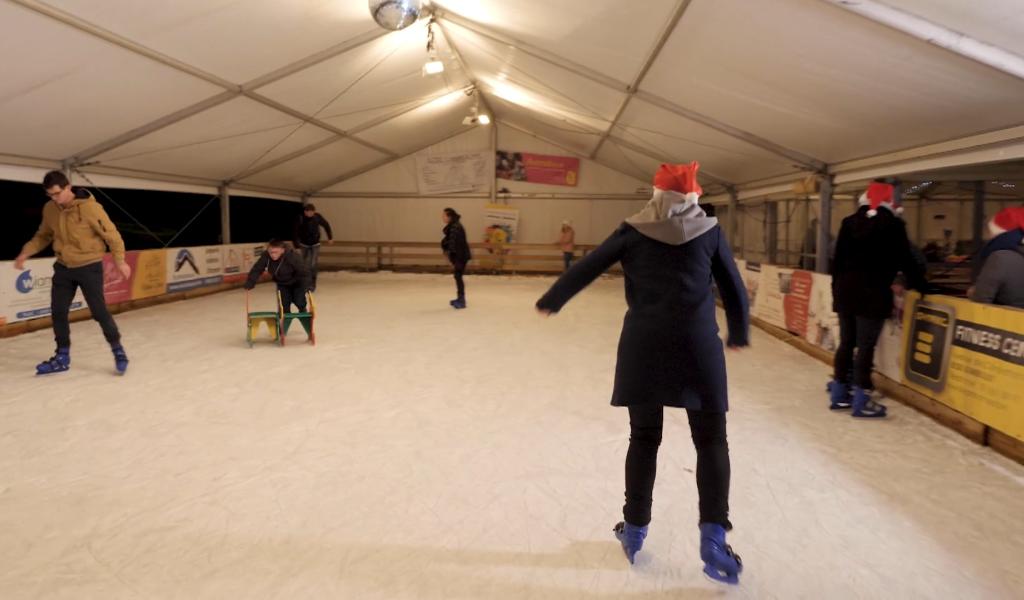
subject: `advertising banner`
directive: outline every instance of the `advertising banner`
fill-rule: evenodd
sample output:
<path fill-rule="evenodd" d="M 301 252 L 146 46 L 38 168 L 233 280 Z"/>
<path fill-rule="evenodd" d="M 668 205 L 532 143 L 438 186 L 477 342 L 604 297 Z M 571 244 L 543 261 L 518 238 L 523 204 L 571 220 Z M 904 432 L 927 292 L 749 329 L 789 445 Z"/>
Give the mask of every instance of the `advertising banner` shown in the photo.
<path fill-rule="evenodd" d="M 166 263 L 167 293 L 183 291 L 205 286 L 219 284 L 223 279 L 223 246 L 202 246 L 168 249 L 166 255 Z"/>
<path fill-rule="evenodd" d="M 136 251 L 136 262 L 133 277 L 131 298 L 135 300 L 153 297 L 167 293 L 167 272 L 166 257 L 167 251 L 163 249 Z"/>
<path fill-rule="evenodd" d="M 51 294 L 54 258 L 42 258 L 26 260 L 24 271 L 15 269 L 12 262 L 0 263 L 0 321 L 0 325 L 50 315 Z M 84 299 L 80 289 L 73 299 L 71 310 L 77 310 L 85 307 Z"/>
<path fill-rule="evenodd" d="M 495 174 L 497 178 L 534 183 L 575 187 L 578 183 L 580 163 L 580 159 L 573 157 L 544 155 L 518 152 L 498 151 L 496 155 L 496 169 Z"/>
<path fill-rule="evenodd" d="M 916 292 L 908 295 L 904 321 L 905 337 L 903 368 L 904 384 L 1016 439 L 1024 441 L 1024 364 L 1024 311 L 972 302 L 962 299 L 932 295 L 924 302 Z"/>
<path fill-rule="evenodd" d="M 104 277 L 104 295 L 106 303 L 114 304 L 132 300 L 132 283 L 136 275 L 138 255 L 137 251 L 126 252 L 125 261 L 132 269 L 131 276 L 125 279 L 117 267 L 111 254 L 104 255 L 103 263 Z"/>
<path fill-rule="evenodd" d="M 241 282 L 245 280 L 250 270 L 265 249 L 265 244 L 231 244 L 223 247 L 223 281 L 227 283 Z"/>
<path fill-rule="evenodd" d="M 436 194 L 466 192 L 479 192 L 488 191 L 490 184 L 490 151 L 434 154 L 421 153 L 416 155 L 418 187 L 420 194 Z"/>

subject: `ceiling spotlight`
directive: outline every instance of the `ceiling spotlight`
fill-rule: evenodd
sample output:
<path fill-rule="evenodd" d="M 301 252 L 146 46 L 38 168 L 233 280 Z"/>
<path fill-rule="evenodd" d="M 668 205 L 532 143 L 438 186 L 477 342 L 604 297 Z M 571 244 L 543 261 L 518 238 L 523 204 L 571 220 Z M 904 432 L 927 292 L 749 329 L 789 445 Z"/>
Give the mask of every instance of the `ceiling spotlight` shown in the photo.
<path fill-rule="evenodd" d="M 428 58 L 423 68 L 423 76 L 441 74 L 445 69 L 445 65 L 439 58 L 434 43 L 434 36 L 433 29 L 434 21 L 432 17 L 427 27 L 427 40 L 426 49 Z"/>
<path fill-rule="evenodd" d="M 378 25 L 386 29 L 394 31 L 403 29 L 416 22 L 420 18 L 422 7 L 422 0 L 369 0 L 368 4 L 371 15 Z"/>
<path fill-rule="evenodd" d="M 478 123 L 482 125 L 486 125 L 490 124 L 491 120 L 488 114 L 480 114 L 477 119 Z"/>
<path fill-rule="evenodd" d="M 477 98 L 476 99 L 474 105 L 470 110 L 470 114 L 465 117 L 462 122 L 465 125 L 487 125 L 491 123 L 491 119 L 489 115 L 485 113 L 480 113 L 479 108 L 480 98 L 479 93 L 474 87 L 469 93 Z"/>

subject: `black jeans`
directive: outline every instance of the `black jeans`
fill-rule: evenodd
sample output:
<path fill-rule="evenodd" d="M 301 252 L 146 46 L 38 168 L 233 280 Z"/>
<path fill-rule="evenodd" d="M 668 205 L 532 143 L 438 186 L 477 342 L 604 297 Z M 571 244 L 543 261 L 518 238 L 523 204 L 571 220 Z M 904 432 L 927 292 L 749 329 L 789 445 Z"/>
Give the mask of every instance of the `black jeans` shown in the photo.
<path fill-rule="evenodd" d="M 120 344 L 120 334 L 117 326 L 106 305 L 104 294 L 104 278 L 102 261 L 74 269 L 55 262 L 51 288 L 51 312 L 56 344 L 58 348 L 70 348 L 70 332 L 69 311 L 77 290 L 81 289 L 92 316 L 101 326 L 105 339 L 113 346 Z"/>
<path fill-rule="evenodd" d="M 732 528 L 728 518 L 728 499 L 731 472 L 726 431 L 726 413 L 714 413 L 695 410 L 687 410 L 691 434 L 697 457 L 696 476 L 699 500 L 699 523 L 717 523 L 728 529 Z M 650 523 L 658 452 L 662 437 L 664 410 L 662 406 L 629 406 L 631 436 L 625 464 L 626 502 L 622 510 L 625 520 L 633 525 L 644 526 Z"/>
<path fill-rule="evenodd" d="M 886 319 L 856 316 L 848 313 L 840 313 L 839 317 L 840 329 L 840 342 L 834 357 L 834 379 L 849 385 L 852 371 L 852 385 L 868 390 L 874 389 L 871 379 L 875 349 Z"/>
<path fill-rule="evenodd" d="M 570 268 L 574 258 L 574 252 L 563 252 L 563 257 L 564 267 L 566 271 Z"/>
<path fill-rule="evenodd" d="M 465 286 L 463 277 L 466 267 L 466 263 L 452 262 L 457 290 L 457 297 L 460 299 L 465 299 Z"/>
<path fill-rule="evenodd" d="M 291 305 L 294 303 L 296 307 L 296 312 L 306 312 L 307 308 L 306 289 L 300 285 L 286 286 L 278 285 L 277 289 L 281 297 L 281 303 L 286 313 L 291 312 Z"/>
<path fill-rule="evenodd" d="M 312 286 L 314 290 L 316 287 L 318 270 L 317 268 L 320 249 L 320 244 L 309 246 L 300 243 L 300 251 L 310 271 L 312 279 Z"/>

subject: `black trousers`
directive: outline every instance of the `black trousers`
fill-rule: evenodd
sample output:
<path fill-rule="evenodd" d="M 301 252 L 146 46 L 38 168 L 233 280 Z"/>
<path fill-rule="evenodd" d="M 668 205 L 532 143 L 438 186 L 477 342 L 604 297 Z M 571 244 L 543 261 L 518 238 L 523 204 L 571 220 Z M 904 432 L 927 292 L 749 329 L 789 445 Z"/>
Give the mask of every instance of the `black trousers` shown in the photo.
<path fill-rule="evenodd" d="M 102 261 L 74 269 L 55 262 L 51 288 L 51 312 L 56 344 L 58 348 L 70 348 L 70 332 L 69 311 L 77 290 L 81 289 L 92 316 L 101 326 L 105 339 L 113 346 L 120 344 L 120 334 L 117 326 L 106 305 L 104 294 L 104 278 Z"/>
<path fill-rule="evenodd" d="M 856 386 L 868 390 L 873 389 L 871 378 L 875 349 L 885 322 L 883 318 L 862 317 L 847 313 L 839 313 L 840 331 L 840 342 L 835 354 L 834 363 L 834 376 L 836 381 Z"/>
<path fill-rule="evenodd" d="M 726 413 L 714 413 L 687 409 L 691 434 L 697 457 L 696 476 L 699 500 L 699 523 L 717 523 L 730 530 L 728 499 L 731 472 L 726 432 Z M 624 519 L 633 525 L 644 526 L 650 523 L 658 452 L 662 437 L 664 407 L 654 406 L 629 406 L 631 435 L 625 466 L 626 501 L 623 510 Z"/>
<path fill-rule="evenodd" d="M 315 290 L 317 281 L 318 269 L 318 260 L 320 249 L 320 244 L 317 244 L 310 246 L 304 244 L 300 244 L 299 248 L 305 262 L 311 273 L 313 290 Z"/>
<path fill-rule="evenodd" d="M 460 299 L 465 299 L 465 285 L 463 277 L 466 267 L 466 263 L 452 262 L 457 290 L 457 297 Z"/>
<path fill-rule="evenodd" d="M 278 285 L 277 289 L 281 296 L 281 302 L 285 312 L 291 312 L 291 306 L 293 303 L 296 307 L 296 312 L 307 312 L 306 288 L 300 285 L 294 285 L 290 286 Z"/>

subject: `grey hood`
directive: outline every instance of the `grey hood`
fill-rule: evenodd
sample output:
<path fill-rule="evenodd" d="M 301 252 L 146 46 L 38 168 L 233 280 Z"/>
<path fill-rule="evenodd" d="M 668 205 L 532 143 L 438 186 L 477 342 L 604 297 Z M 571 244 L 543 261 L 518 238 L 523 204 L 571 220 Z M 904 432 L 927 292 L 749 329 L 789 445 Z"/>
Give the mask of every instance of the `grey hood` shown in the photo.
<path fill-rule="evenodd" d="M 625 221 L 647 237 L 671 245 L 681 245 L 693 240 L 715 227 L 719 223 L 715 217 L 708 217 L 698 204 L 698 195 L 694 193 L 687 194 L 655 188 L 652 198 L 640 212 L 626 219 Z"/>

